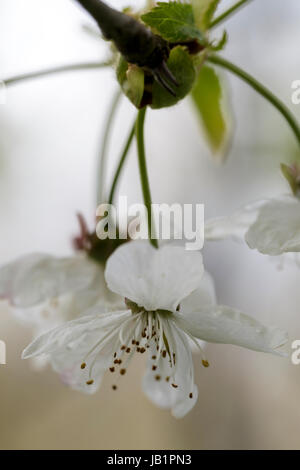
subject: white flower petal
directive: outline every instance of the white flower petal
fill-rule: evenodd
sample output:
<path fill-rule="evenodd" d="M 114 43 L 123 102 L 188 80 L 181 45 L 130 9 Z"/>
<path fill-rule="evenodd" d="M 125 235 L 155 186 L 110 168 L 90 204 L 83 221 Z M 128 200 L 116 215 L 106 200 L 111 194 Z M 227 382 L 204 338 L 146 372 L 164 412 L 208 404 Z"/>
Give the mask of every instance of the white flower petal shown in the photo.
<path fill-rule="evenodd" d="M 17 319 L 24 324 L 34 327 L 36 337 L 47 331 L 61 325 L 65 322 L 73 320 L 83 315 L 88 315 L 92 306 L 96 305 L 95 313 L 97 314 L 99 304 L 108 311 L 115 310 L 122 310 L 124 307 L 124 300 L 122 307 L 119 303 L 115 308 L 115 302 L 121 298 L 110 292 L 107 288 L 104 278 L 104 271 L 99 264 L 97 274 L 91 284 L 84 289 L 71 292 L 47 300 L 42 303 L 26 308 L 21 308 L 13 307 L 12 312 Z"/>
<path fill-rule="evenodd" d="M 260 200 L 242 207 L 229 216 L 219 217 L 208 220 L 205 224 L 205 240 L 210 241 L 215 241 L 230 238 L 235 239 L 239 241 L 244 239 L 245 234 L 249 228 L 255 221 L 258 215 L 260 208 L 265 204 L 266 200 Z"/>
<path fill-rule="evenodd" d="M 230 216 L 213 219 L 206 222 L 205 229 L 205 239 L 210 241 L 224 239 L 230 237 L 240 240 L 245 238 L 250 248 L 255 249 L 264 254 L 273 255 L 278 255 L 288 252 L 300 252 L 300 202 L 296 197 L 284 195 L 280 197 L 272 199 L 258 201 L 243 207 Z"/>
<path fill-rule="evenodd" d="M 180 310 L 181 310 L 187 314 L 190 312 L 199 312 L 199 307 L 216 304 L 216 296 L 214 282 L 212 276 L 206 271 L 205 271 L 201 281 L 199 287 L 195 290 L 181 302 L 180 306 Z"/>
<path fill-rule="evenodd" d="M 193 397 L 192 399 L 187 399 L 183 394 L 179 394 L 179 395 L 172 409 L 172 415 L 176 418 L 182 418 L 188 414 L 192 409 L 195 405 L 198 399 L 198 388 L 195 384 L 192 391 Z"/>
<path fill-rule="evenodd" d="M 181 300 L 188 295 L 199 286 L 203 273 L 202 255 L 198 252 L 186 251 L 184 248 L 172 245 L 166 245 L 157 250 L 146 241 L 135 241 L 126 244 L 117 249 L 108 260 L 105 272 L 105 277 L 109 288 L 114 292 L 129 299 L 148 310 L 164 309 L 169 310 L 176 309 Z"/>
<path fill-rule="evenodd" d="M 173 407 L 176 400 L 176 395 L 177 391 L 169 385 L 171 384 L 166 381 L 164 376 L 160 381 L 155 380 L 153 371 L 151 370 L 152 364 L 150 361 L 148 367 L 147 365 L 147 370 L 143 378 L 142 387 L 143 385 L 143 390 L 148 399 L 157 406 L 163 409 L 169 409 Z M 155 351 L 153 348 L 153 354 Z M 160 371 L 160 369 L 157 370 Z"/>
<path fill-rule="evenodd" d="M 114 342 L 108 343 L 107 347 L 98 354 L 97 350 L 86 358 L 87 355 L 92 344 L 96 344 L 105 334 L 105 329 L 102 333 L 98 331 L 94 333 L 92 331 L 87 339 L 86 336 L 84 342 L 76 343 L 76 348 L 73 348 L 71 352 L 69 348 L 65 348 L 56 353 L 52 354 L 50 360 L 53 368 L 60 376 L 62 382 L 71 388 L 87 394 L 93 394 L 98 390 L 105 372 L 111 364 L 113 355 L 113 350 Z M 86 365 L 85 369 L 81 369 L 81 365 L 84 360 Z M 86 382 L 92 379 L 93 383 L 88 386 Z M 90 371 L 92 366 L 92 376 Z"/>
<path fill-rule="evenodd" d="M 125 311 L 119 311 L 99 314 L 96 314 L 96 307 L 90 310 L 92 314 L 71 322 L 69 322 L 42 335 L 29 345 L 23 353 L 23 358 L 36 357 L 47 357 L 55 371 L 58 372 L 63 383 L 76 390 L 89 394 L 95 393 L 99 387 L 105 371 L 112 365 L 114 350 L 119 333 L 118 327 L 131 315 L 131 312 Z M 80 367 L 85 362 L 85 368 Z M 97 308 L 99 313 L 99 305 Z"/>
<path fill-rule="evenodd" d="M 126 310 L 99 314 L 93 314 L 87 315 L 66 323 L 43 334 L 37 338 L 23 351 L 22 358 L 25 359 L 43 354 L 57 353 L 69 347 L 71 355 L 74 346 L 83 343 L 90 344 L 88 338 L 91 332 L 96 335 L 99 334 L 100 338 L 103 333 L 103 329 L 115 324 L 119 318 L 126 318 L 126 315 L 131 315 L 131 311 L 124 311 Z M 99 305 L 96 309 L 100 310 Z"/>
<path fill-rule="evenodd" d="M 213 279 L 211 275 L 206 271 L 205 271 L 199 287 L 181 302 L 180 307 L 180 311 L 184 312 L 185 316 L 193 312 L 198 312 L 200 307 L 204 307 L 208 305 L 216 305 L 216 298 L 215 287 Z M 195 342 L 201 347 L 203 350 L 206 346 L 206 342 L 196 339 L 193 341 L 189 338 L 189 343 L 191 348 L 193 352 L 198 353 L 200 349 L 196 346 Z"/>
<path fill-rule="evenodd" d="M 93 281 L 99 272 L 98 267 L 93 261 L 81 256 L 62 259 L 56 258 L 52 256 L 40 254 L 32 254 L 21 258 L 5 266 L 0 269 L 0 296 L 9 300 L 11 304 L 17 307 L 30 307 L 43 302 L 48 299 L 59 296 L 65 293 L 87 288 Z"/>
<path fill-rule="evenodd" d="M 149 351 L 149 359 L 147 369 L 142 382 L 144 392 L 149 399 L 157 406 L 163 409 L 171 409 L 174 417 L 180 418 L 186 415 L 194 406 L 198 397 L 198 391 L 194 381 L 193 362 L 190 348 L 186 336 L 175 328 L 171 321 L 170 325 L 173 337 L 176 342 L 176 371 L 173 377 L 173 371 L 169 364 L 169 357 L 161 357 L 158 362 L 151 358 L 157 354 L 156 349 L 156 344 L 152 345 Z M 158 368 L 153 372 L 152 368 L 154 363 Z M 172 387 L 172 383 L 177 384 L 177 388 Z M 156 376 L 160 376 L 160 380 L 156 380 Z M 192 392 L 192 398 L 189 396 Z M 168 381 L 165 379 L 170 377 Z"/>
<path fill-rule="evenodd" d="M 186 330 L 195 337 L 209 342 L 216 343 L 231 344 L 262 352 L 276 353 L 282 355 L 277 349 L 285 344 L 288 340 L 286 332 L 280 329 L 272 327 L 266 327 L 256 320 L 238 311 L 225 306 L 208 306 L 196 312 L 187 314 L 189 315 L 174 313 L 178 326 Z"/>
<path fill-rule="evenodd" d="M 61 355 L 56 355 L 52 358 L 51 363 L 54 370 L 59 373 L 61 382 L 74 390 L 90 395 L 96 393 L 101 385 L 102 379 L 108 366 L 109 360 L 107 356 L 105 356 L 106 363 L 101 364 L 100 368 L 100 362 L 97 361 L 93 370 L 93 383 L 89 385 L 86 383 L 90 379 L 88 370 L 89 366 L 87 362 L 87 369 L 83 370 L 79 367 L 79 362 L 73 357 Z M 72 358 L 75 361 L 68 363 Z"/>
<path fill-rule="evenodd" d="M 32 307 L 24 308 L 18 308 L 14 307 L 12 311 L 14 315 L 22 324 L 34 327 L 37 334 L 35 336 L 39 335 L 45 332 L 79 316 L 79 312 L 78 310 L 72 294 L 65 294 L 58 298 L 54 298 Z"/>
<path fill-rule="evenodd" d="M 245 236 L 246 241 L 251 249 L 256 249 L 263 254 L 274 255 L 279 255 L 286 252 L 300 252 L 300 201 L 294 197 L 285 197 L 269 201 L 260 209 L 258 217 L 254 224 L 251 225 Z"/>

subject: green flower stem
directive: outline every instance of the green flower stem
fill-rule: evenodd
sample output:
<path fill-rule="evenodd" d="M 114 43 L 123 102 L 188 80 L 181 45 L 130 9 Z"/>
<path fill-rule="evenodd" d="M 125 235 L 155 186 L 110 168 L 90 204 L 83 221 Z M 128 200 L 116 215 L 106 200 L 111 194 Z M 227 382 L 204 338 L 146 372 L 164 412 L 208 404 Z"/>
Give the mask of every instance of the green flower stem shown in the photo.
<path fill-rule="evenodd" d="M 300 146 L 300 128 L 298 123 L 296 119 L 285 104 L 279 100 L 276 96 L 263 85 L 250 75 L 238 67 L 227 60 L 216 55 L 212 55 L 207 57 L 207 61 L 224 68 L 228 70 L 243 80 L 268 101 L 278 110 L 285 119 L 291 128 Z"/>
<path fill-rule="evenodd" d="M 83 71 L 87 70 L 100 69 L 110 65 L 109 62 L 92 62 L 90 63 L 80 63 L 61 66 L 47 69 L 43 70 L 15 76 L 3 80 L 4 86 L 8 87 L 12 86 L 16 84 L 35 79 L 62 73 L 76 71 Z"/>
<path fill-rule="evenodd" d="M 109 204 L 113 204 L 115 191 L 116 189 L 119 178 L 128 154 L 128 152 L 131 146 L 134 135 L 135 135 L 136 121 L 135 121 L 130 132 L 124 148 L 114 175 L 113 181 L 110 192 L 108 200 Z"/>
<path fill-rule="evenodd" d="M 211 23 L 209 27 L 210 29 L 218 25 L 234 13 L 240 8 L 251 1 L 253 0 L 240 0 L 230 8 L 223 13 L 214 20 Z"/>
<path fill-rule="evenodd" d="M 99 159 L 98 169 L 97 174 L 97 199 L 96 201 L 97 205 L 106 202 L 105 191 L 105 180 L 107 163 L 108 149 L 108 145 L 110 133 L 112 125 L 122 94 L 121 88 L 120 87 L 113 97 L 106 120 L 104 127 L 101 149 Z"/>
<path fill-rule="evenodd" d="M 140 174 L 144 203 L 147 209 L 148 221 L 148 231 L 150 243 L 156 248 L 158 248 L 158 242 L 156 238 L 152 238 L 152 233 L 155 237 L 155 229 L 153 225 L 152 210 L 152 203 L 146 160 L 144 140 L 144 125 L 145 119 L 146 107 L 142 108 L 144 109 L 139 110 L 137 119 L 136 124 L 136 134 L 137 142 L 138 158 Z"/>

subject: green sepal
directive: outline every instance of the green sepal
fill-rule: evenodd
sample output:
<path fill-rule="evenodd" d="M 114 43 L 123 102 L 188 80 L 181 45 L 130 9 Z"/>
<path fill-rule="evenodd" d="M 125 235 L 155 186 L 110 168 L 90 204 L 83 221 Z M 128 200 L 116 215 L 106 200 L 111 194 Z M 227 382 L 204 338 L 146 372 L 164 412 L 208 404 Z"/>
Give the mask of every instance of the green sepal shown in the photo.
<path fill-rule="evenodd" d="M 228 35 L 226 31 L 224 31 L 222 36 L 220 40 L 218 41 L 214 41 L 208 46 L 210 50 L 216 52 L 220 51 L 224 49 L 228 41 Z"/>
<path fill-rule="evenodd" d="M 151 108 L 156 109 L 172 106 L 182 99 L 191 91 L 196 77 L 195 70 L 192 59 L 186 51 L 184 47 L 178 46 L 171 51 L 167 64 L 169 69 L 176 79 L 179 84 L 179 87 L 173 87 L 176 94 L 175 98 L 159 84 L 154 81 L 153 88 L 153 94 Z"/>
<path fill-rule="evenodd" d="M 299 169 L 297 166 L 292 167 L 283 163 L 281 163 L 280 168 L 281 166 L 281 171 L 283 175 L 288 182 L 292 191 L 295 196 L 298 195 L 299 191 L 300 184 Z"/>
<path fill-rule="evenodd" d="M 124 93 L 135 106 L 139 108 L 143 97 L 144 91 L 144 71 L 140 68 L 134 65 L 128 64 L 126 60 L 121 56 L 117 68 L 117 78 L 121 86 Z"/>

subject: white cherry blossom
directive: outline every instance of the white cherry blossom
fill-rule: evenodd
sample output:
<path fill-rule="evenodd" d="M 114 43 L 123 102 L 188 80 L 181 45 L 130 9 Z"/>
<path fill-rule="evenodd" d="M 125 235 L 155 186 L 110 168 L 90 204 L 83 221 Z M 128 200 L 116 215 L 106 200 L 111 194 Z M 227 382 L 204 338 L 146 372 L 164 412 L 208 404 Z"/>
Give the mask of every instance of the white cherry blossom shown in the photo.
<path fill-rule="evenodd" d="M 279 349 L 288 340 L 285 332 L 276 328 L 267 328 L 254 319 L 228 307 L 216 305 L 214 301 L 214 292 L 211 279 L 204 272 L 201 253 L 197 252 L 190 252 L 172 245 L 166 245 L 157 250 L 146 241 L 134 241 L 119 247 L 108 260 L 105 272 L 105 278 L 110 290 L 124 299 L 122 308 L 109 311 L 99 306 L 94 306 L 78 319 L 66 323 L 40 336 L 23 351 L 23 358 L 35 357 L 44 354 L 48 354 L 53 366 L 73 388 L 90 393 L 96 391 L 106 370 L 111 372 L 113 379 L 113 389 L 117 389 L 119 380 L 126 372 L 130 360 L 135 353 L 148 353 L 147 371 L 143 380 L 143 388 L 147 396 L 158 406 L 171 409 L 174 417 L 181 417 L 190 411 L 196 402 L 198 393 L 194 380 L 194 370 L 190 342 L 194 343 L 202 354 L 202 364 L 207 367 L 208 363 L 197 340 L 201 339 L 215 343 L 229 343 L 258 351 L 283 354 Z"/>
<path fill-rule="evenodd" d="M 104 269 L 101 264 L 94 261 L 84 254 L 80 254 L 66 258 L 59 258 L 46 254 L 33 253 L 22 257 L 0 268 L 0 299 L 5 300 L 10 304 L 13 314 L 23 323 L 33 328 L 35 337 L 67 321 L 78 317 L 90 307 L 100 301 L 103 304 L 114 300 L 107 288 L 104 279 Z M 46 361 L 36 360 L 34 365 L 39 366 L 45 365 Z"/>
<path fill-rule="evenodd" d="M 267 254 L 273 256 L 300 251 L 300 200 L 294 196 L 286 195 L 272 199 L 259 201 L 241 208 L 230 216 L 213 219 L 208 221 L 205 228 L 205 240 L 218 240 L 231 237 L 245 240 L 251 249 L 256 249 L 263 254 Z"/>
<path fill-rule="evenodd" d="M 59 258 L 44 253 L 32 253 L 19 258 L 12 262 L 0 268 L 0 300 L 6 300 L 10 305 L 12 311 L 19 321 L 30 326 L 34 329 L 34 337 L 77 317 L 86 312 L 87 309 L 101 301 L 102 308 L 106 303 L 111 304 L 118 300 L 116 295 L 112 294 L 107 288 L 104 278 L 104 261 L 112 247 L 99 242 L 95 234 L 89 230 L 83 215 L 78 212 L 79 233 L 71 240 L 75 252 L 74 256 Z M 36 357 L 34 365 L 40 367 L 48 362 Z"/>

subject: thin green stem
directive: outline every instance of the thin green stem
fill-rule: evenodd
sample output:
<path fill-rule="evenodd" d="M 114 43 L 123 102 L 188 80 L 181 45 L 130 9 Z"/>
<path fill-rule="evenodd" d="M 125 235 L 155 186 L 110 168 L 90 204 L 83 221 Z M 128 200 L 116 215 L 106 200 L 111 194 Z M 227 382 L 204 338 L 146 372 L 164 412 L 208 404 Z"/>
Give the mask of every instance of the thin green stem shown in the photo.
<path fill-rule="evenodd" d="M 243 80 L 268 101 L 278 110 L 285 119 L 291 128 L 300 146 L 300 128 L 297 120 L 285 104 L 278 99 L 274 94 L 263 85 L 250 75 L 240 68 L 227 60 L 216 55 L 212 55 L 207 57 L 207 61 L 224 68 L 228 70 Z"/>
<path fill-rule="evenodd" d="M 118 183 L 118 181 L 128 154 L 133 138 L 135 134 L 136 121 L 135 120 L 134 124 L 131 129 L 125 145 L 115 172 L 108 200 L 109 204 L 113 204 L 115 191 Z"/>
<path fill-rule="evenodd" d="M 146 107 L 142 108 L 144 109 L 139 110 L 137 119 L 136 124 L 136 135 L 137 141 L 138 159 L 142 190 L 144 202 L 147 210 L 148 224 L 148 232 L 150 243 L 156 248 L 158 248 L 158 242 L 155 236 L 155 228 L 153 223 L 152 210 L 152 205 L 151 194 L 148 175 L 146 160 L 144 138 L 144 125 L 145 119 Z"/>
<path fill-rule="evenodd" d="M 92 62 L 88 63 L 80 63 L 61 66 L 46 69 L 34 72 L 19 75 L 7 78 L 2 81 L 6 87 L 9 87 L 19 83 L 35 79 L 62 73 L 70 72 L 75 71 L 83 71 L 87 70 L 100 69 L 110 65 L 109 62 Z"/>
<path fill-rule="evenodd" d="M 115 115 L 117 109 L 122 95 L 121 89 L 119 89 L 113 97 L 106 120 L 104 127 L 101 149 L 99 159 L 97 175 L 97 205 L 106 202 L 105 191 L 105 182 L 107 162 L 108 150 L 108 145 L 110 133 L 112 125 Z"/>
<path fill-rule="evenodd" d="M 253 0 L 239 0 L 239 1 L 227 10 L 221 14 L 214 20 L 211 23 L 209 27 L 211 29 L 216 26 L 218 25 L 225 20 L 234 13 L 240 8 L 251 1 Z"/>

